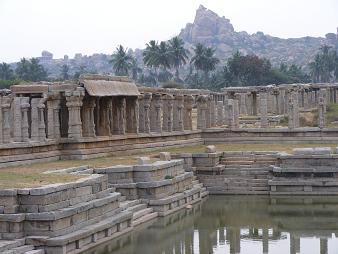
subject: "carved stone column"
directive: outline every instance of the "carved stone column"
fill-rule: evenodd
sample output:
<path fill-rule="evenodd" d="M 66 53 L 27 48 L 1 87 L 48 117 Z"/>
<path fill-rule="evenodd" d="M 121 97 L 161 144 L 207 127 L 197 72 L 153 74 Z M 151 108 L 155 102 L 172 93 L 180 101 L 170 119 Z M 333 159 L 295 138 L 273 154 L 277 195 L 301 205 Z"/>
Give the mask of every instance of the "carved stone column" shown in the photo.
<path fill-rule="evenodd" d="M 237 100 L 233 100 L 233 106 L 234 122 L 234 128 L 238 128 L 240 127 L 239 120 L 239 101 Z"/>
<path fill-rule="evenodd" d="M 162 102 L 161 95 L 159 94 L 153 94 L 151 116 L 151 125 L 150 127 L 151 131 L 156 132 L 162 132 Z"/>
<path fill-rule="evenodd" d="M 184 129 L 187 130 L 191 130 L 193 129 L 192 124 L 192 112 L 194 100 L 193 96 L 189 95 L 185 95 L 187 96 L 184 96 Z"/>
<path fill-rule="evenodd" d="M 318 114 L 318 119 L 319 123 L 318 124 L 320 129 L 323 129 L 325 126 L 325 104 L 324 99 L 323 97 L 319 97 Z"/>
<path fill-rule="evenodd" d="M 174 96 L 175 99 L 174 104 L 174 112 L 173 117 L 174 127 L 174 131 L 183 131 L 184 129 L 183 122 L 183 118 L 184 100 L 184 96 L 179 94 Z"/>
<path fill-rule="evenodd" d="M 224 108 L 223 101 L 218 101 L 217 104 L 217 126 L 222 126 L 224 123 Z"/>
<path fill-rule="evenodd" d="M 27 97 L 21 97 L 21 104 L 22 122 L 21 129 L 22 137 L 22 141 L 24 142 L 28 142 L 29 140 L 29 128 L 28 115 L 28 111 L 30 107 L 29 100 L 29 98 Z"/>
<path fill-rule="evenodd" d="M 216 126 L 216 104 L 214 100 L 213 96 L 210 96 L 209 104 L 210 120 L 210 127 L 212 127 Z"/>
<path fill-rule="evenodd" d="M 2 138 L 3 136 L 2 142 L 5 143 L 10 143 L 11 141 L 11 137 L 10 130 L 11 132 L 10 115 L 10 104 L 11 100 L 9 97 L 5 96 L 6 97 L 2 97 L 2 102 L 1 106 L 2 112 Z"/>
<path fill-rule="evenodd" d="M 268 126 L 268 118 L 267 101 L 267 94 L 265 93 L 260 93 L 260 116 L 261 128 L 267 128 Z"/>
<path fill-rule="evenodd" d="M 168 94 L 167 94 L 162 98 L 163 102 L 163 121 L 162 130 L 167 132 L 171 132 L 173 129 L 173 102 L 174 98 L 172 95 Z"/>
<path fill-rule="evenodd" d="M 150 133 L 150 109 L 151 105 L 152 95 L 151 93 L 145 93 L 144 96 L 143 104 L 144 106 L 144 132 L 146 133 Z"/>
<path fill-rule="evenodd" d="M 82 126 L 80 110 L 83 102 L 82 101 L 85 94 L 84 90 L 85 89 L 81 87 L 77 87 L 77 89 L 73 91 L 67 91 L 65 95 L 66 95 L 66 105 L 68 108 L 69 113 L 68 132 L 68 137 L 71 138 L 81 138 L 82 136 Z"/>
<path fill-rule="evenodd" d="M 143 133 L 145 129 L 145 125 L 144 110 L 144 95 L 142 94 L 140 94 L 138 98 L 138 102 L 139 110 L 138 114 L 139 128 L 138 128 L 140 133 Z"/>
<path fill-rule="evenodd" d="M 202 95 L 197 98 L 197 129 L 203 129 L 207 128 L 206 121 L 206 116 L 208 108 L 208 97 L 204 95 Z"/>
<path fill-rule="evenodd" d="M 228 99 L 226 104 L 225 107 L 226 115 L 226 119 L 225 121 L 229 128 L 231 129 L 235 127 L 234 114 L 234 100 L 232 99 Z"/>

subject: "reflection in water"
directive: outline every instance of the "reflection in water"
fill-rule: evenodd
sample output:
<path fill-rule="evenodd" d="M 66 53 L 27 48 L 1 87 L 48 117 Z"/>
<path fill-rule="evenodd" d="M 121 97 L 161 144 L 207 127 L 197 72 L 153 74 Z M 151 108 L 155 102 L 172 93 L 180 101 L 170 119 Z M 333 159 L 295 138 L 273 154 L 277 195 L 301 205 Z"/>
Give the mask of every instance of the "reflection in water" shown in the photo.
<path fill-rule="evenodd" d="M 170 216 L 152 221 L 137 228 L 133 232 L 86 252 L 86 254 L 194 254 L 229 253 L 254 254 L 268 253 L 283 254 L 288 253 L 292 254 L 297 253 L 307 254 L 316 253 L 324 254 L 331 253 L 338 253 L 338 240 L 335 236 L 338 232 L 338 197 L 275 197 L 235 196 L 212 196 L 189 210 L 182 210 Z"/>

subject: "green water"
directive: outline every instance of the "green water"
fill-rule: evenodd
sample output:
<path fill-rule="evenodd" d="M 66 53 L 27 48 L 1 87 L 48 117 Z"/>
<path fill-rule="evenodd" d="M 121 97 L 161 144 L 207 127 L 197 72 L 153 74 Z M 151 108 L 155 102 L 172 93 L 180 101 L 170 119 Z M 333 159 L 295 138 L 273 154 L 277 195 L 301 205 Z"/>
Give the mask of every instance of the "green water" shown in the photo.
<path fill-rule="evenodd" d="M 211 196 L 189 210 L 185 209 L 164 218 L 159 218 L 140 226 L 132 232 L 86 252 L 86 254 L 197 254 L 245 253 L 250 254 L 272 253 L 279 254 L 294 253 L 311 254 L 338 253 L 338 215 L 338 197 L 280 197 L 276 198 L 251 196 Z"/>

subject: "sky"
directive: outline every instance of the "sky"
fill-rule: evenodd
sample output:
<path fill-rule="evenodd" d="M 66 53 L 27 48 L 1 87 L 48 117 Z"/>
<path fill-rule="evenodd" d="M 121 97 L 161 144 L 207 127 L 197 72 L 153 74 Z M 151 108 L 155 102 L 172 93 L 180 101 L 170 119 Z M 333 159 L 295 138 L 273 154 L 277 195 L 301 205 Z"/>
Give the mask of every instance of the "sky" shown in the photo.
<path fill-rule="evenodd" d="M 153 39 L 160 41 L 169 39 L 174 36 L 179 34 L 180 30 L 189 22 L 193 22 L 196 10 L 200 4 L 222 16 L 229 18 L 236 31 L 246 31 L 251 34 L 259 31 L 275 36 L 286 38 L 294 38 L 306 36 L 324 37 L 326 33 L 332 32 L 336 33 L 338 25 L 338 0 L 170 0 L 164 1 L 158 0 L 29 0 L 0 0 L 0 62 L 14 62 L 23 57 L 36 57 L 41 55 L 42 49 L 52 52 L 55 58 L 62 58 L 66 53 L 72 59 L 75 53 L 90 55 L 94 53 L 102 53 L 111 54 L 119 44 L 129 48 L 144 48 L 145 43 Z"/>

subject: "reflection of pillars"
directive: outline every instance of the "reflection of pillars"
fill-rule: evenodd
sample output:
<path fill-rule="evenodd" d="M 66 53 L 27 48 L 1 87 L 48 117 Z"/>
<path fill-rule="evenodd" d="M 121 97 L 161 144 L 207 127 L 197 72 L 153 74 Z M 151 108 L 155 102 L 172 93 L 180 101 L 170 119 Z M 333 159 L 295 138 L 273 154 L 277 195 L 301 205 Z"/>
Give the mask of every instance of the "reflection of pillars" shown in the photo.
<path fill-rule="evenodd" d="M 225 235 L 224 228 L 220 228 L 219 231 L 219 244 L 224 245 L 225 243 Z"/>
<path fill-rule="evenodd" d="M 212 244 L 211 243 L 211 239 L 210 239 L 208 230 L 200 230 L 199 233 L 199 250 L 201 254 L 212 254 L 213 252 Z"/>
<path fill-rule="evenodd" d="M 300 252 L 300 238 L 297 238 L 291 234 L 290 235 L 290 254 L 295 254 Z"/>
<path fill-rule="evenodd" d="M 230 247 L 230 254 L 236 254 L 240 253 L 240 228 L 228 228 L 227 231 L 227 237 L 229 233 Z"/>
<path fill-rule="evenodd" d="M 328 240 L 325 238 L 321 238 L 320 241 L 320 254 L 328 254 Z"/>
<path fill-rule="evenodd" d="M 257 228 L 253 228 L 253 235 L 254 237 L 258 237 L 259 233 L 259 230 Z"/>
<path fill-rule="evenodd" d="M 263 243 L 263 254 L 268 254 L 269 250 L 269 233 L 267 228 L 264 228 L 263 231 L 262 241 Z"/>
<path fill-rule="evenodd" d="M 185 234 L 184 243 L 184 253 L 187 254 L 193 254 L 193 236 L 194 232 L 192 228 L 190 230 L 189 228 Z"/>

